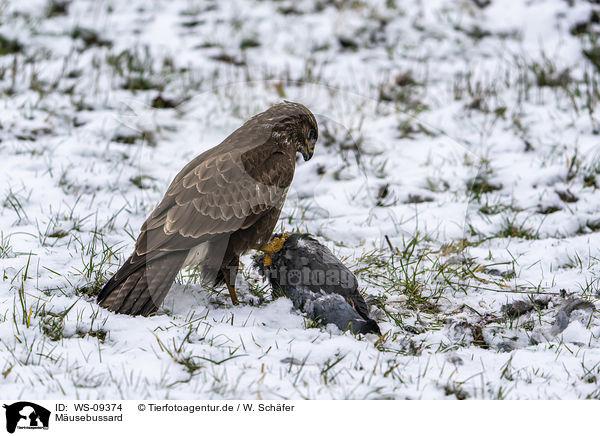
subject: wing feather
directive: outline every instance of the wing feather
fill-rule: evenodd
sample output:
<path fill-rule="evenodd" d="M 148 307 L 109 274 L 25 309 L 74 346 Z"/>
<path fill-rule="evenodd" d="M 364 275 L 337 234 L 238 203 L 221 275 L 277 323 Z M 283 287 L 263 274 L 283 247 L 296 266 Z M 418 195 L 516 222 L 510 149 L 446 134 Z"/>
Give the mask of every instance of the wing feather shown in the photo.
<path fill-rule="evenodd" d="M 247 147 L 212 154 L 202 159 L 197 158 L 194 166 L 188 165 L 173 181 L 161 202 L 142 227 L 142 233 L 136 245 L 136 254 L 142 255 L 157 249 L 165 251 L 188 249 L 197 244 L 197 240 L 205 240 L 215 235 L 232 233 L 241 229 L 247 229 L 263 214 L 273 209 L 281 210 L 295 169 L 295 153 L 285 153 L 274 143 L 268 141 L 251 148 Z"/>

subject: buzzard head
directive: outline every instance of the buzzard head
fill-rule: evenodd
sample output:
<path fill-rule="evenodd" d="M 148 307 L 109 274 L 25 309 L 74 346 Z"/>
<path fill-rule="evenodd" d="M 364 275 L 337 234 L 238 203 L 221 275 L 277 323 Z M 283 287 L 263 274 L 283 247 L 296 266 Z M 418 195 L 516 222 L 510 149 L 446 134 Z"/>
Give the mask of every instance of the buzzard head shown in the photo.
<path fill-rule="evenodd" d="M 263 113 L 272 124 L 273 134 L 280 137 L 283 144 L 294 146 L 296 151 L 302 155 L 305 161 L 308 161 L 313 155 L 318 135 L 318 127 L 316 119 L 310 110 L 301 104 L 288 101 L 284 101 L 284 103 L 278 104 Z"/>
<path fill-rule="evenodd" d="M 297 151 L 301 153 L 305 161 L 310 160 L 313 155 L 316 143 L 318 136 L 318 128 L 315 120 L 313 124 L 306 123 L 304 127 L 304 143 L 302 147 L 302 143 Z"/>

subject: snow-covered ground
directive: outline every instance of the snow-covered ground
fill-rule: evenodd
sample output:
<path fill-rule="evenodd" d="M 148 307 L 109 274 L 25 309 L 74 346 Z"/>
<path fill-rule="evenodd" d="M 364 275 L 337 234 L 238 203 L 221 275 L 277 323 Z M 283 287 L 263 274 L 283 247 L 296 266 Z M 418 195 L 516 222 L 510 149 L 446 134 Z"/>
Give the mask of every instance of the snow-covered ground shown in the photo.
<path fill-rule="evenodd" d="M 272 1 L 84 1 L 10 0 L 0 9 L 0 390 L 5 398 L 244 398 L 378 399 L 506 398 L 519 399 L 600 397 L 600 320 L 594 311 L 600 287 L 600 124 L 597 113 L 600 90 L 600 11 L 595 2 L 582 0 Z M 309 231 L 325 243 L 357 274 L 384 335 L 360 337 L 309 321 L 285 299 L 272 300 L 267 286 L 251 268 L 249 255 L 238 281 L 242 305 L 233 308 L 224 289 L 202 289 L 193 270 L 181 275 L 158 316 L 147 318 L 116 315 L 98 307 L 93 296 L 130 253 L 138 230 L 176 173 L 196 155 L 217 144 L 249 117 L 284 99 L 302 102 L 317 115 L 321 132 L 313 160 L 299 163 L 278 229 Z"/>

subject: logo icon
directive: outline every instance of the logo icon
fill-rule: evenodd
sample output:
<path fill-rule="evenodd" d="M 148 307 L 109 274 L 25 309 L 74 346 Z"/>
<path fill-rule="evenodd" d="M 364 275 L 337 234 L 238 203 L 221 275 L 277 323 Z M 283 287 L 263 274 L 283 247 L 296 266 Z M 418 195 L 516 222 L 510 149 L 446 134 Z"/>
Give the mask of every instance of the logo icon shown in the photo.
<path fill-rule="evenodd" d="M 16 428 L 23 429 L 48 429 L 49 421 L 51 412 L 45 408 L 34 403 L 22 401 L 23 402 L 17 402 L 10 405 L 2 405 L 6 410 L 6 428 L 9 433 L 14 433 Z"/>

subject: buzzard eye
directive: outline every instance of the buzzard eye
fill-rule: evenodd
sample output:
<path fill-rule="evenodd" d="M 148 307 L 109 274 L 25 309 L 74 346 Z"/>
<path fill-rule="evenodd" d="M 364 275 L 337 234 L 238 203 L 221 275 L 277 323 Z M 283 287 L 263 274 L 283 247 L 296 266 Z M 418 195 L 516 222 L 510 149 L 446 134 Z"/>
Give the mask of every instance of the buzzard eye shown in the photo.
<path fill-rule="evenodd" d="M 308 137 L 309 141 L 313 141 L 316 140 L 316 131 L 313 129 L 311 129 Z"/>

